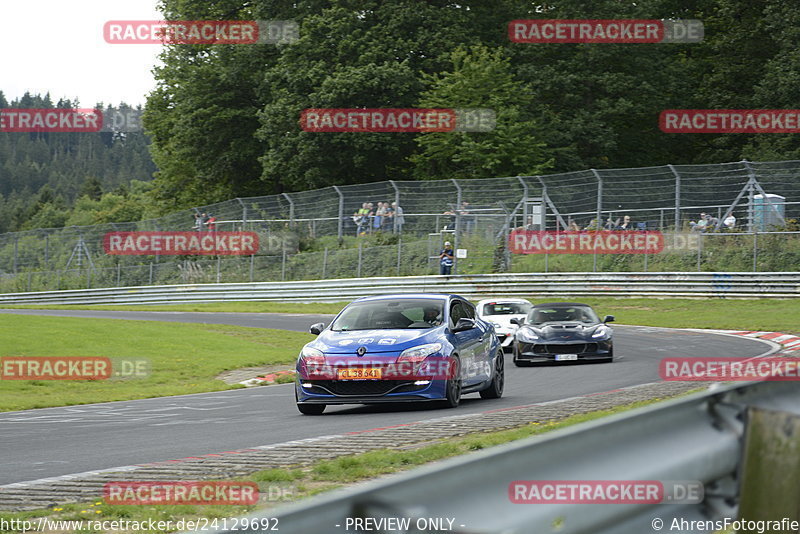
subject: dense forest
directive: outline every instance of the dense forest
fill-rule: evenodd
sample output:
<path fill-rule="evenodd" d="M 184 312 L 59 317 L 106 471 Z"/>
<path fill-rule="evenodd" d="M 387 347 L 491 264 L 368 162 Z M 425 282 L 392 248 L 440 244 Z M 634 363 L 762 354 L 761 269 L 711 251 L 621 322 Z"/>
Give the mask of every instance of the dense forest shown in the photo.
<path fill-rule="evenodd" d="M 794 109 L 800 107 L 800 58 L 796 44 L 800 35 L 800 3 L 781 0 L 566 0 L 534 2 L 523 0 L 162 0 L 161 9 L 168 20 L 293 20 L 299 24 L 299 40 L 288 44 L 165 46 L 143 117 L 148 136 L 115 138 L 94 134 L 59 134 L 46 138 L 0 133 L 1 230 L 93 220 L 104 222 L 123 215 L 157 214 L 232 198 L 386 180 L 421 180 L 553 173 L 587 169 L 735 161 L 800 159 L 800 138 L 795 134 L 666 134 L 658 129 L 658 116 L 663 109 Z M 305 108 L 405 108 L 409 107 L 492 108 L 498 121 L 494 131 L 475 133 L 314 133 L 301 130 L 298 117 Z M 508 22 L 528 18 L 563 19 L 700 19 L 706 34 L 701 43 L 639 44 L 521 44 L 508 39 Z M 88 209 L 66 218 L 63 209 L 80 198 Z M 104 209 L 97 205 L 103 195 L 115 195 Z"/>
<path fill-rule="evenodd" d="M 149 140 L 144 133 L 50 133 L 46 132 L 22 133 L 0 131 L 0 233 L 35 228 L 44 228 L 112 222 L 140 219 L 145 212 L 145 193 L 152 188 L 152 178 L 155 168 L 149 153 Z M 49 95 L 33 95 L 26 93 L 23 97 L 8 102 L 0 90 L 0 108 L 27 108 L 44 109 L 81 107 L 68 100 L 60 100 L 54 104 Z"/>

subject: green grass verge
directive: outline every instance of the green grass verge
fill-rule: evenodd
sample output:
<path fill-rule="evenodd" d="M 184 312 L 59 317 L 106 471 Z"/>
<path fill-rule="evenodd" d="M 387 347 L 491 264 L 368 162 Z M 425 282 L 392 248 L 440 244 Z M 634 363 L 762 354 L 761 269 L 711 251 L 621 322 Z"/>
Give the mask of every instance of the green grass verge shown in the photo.
<path fill-rule="evenodd" d="M 615 315 L 618 323 L 679 328 L 694 328 L 763 330 L 800 333 L 800 327 L 796 318 L 800 316 L 800 299 L 680 299 L 571 297 L 567 299 L 535 296 L 527 297 L 534 303 L 547 301 L 572 300 L 592 305 L 601 317 L 607 314 Z M 157 311 L 260 312 L 327 314 L 338 313 L 346 303 L 315 303 L 305 304 L 283 303 L 226 302 L 218 303 L 160 306 L 51 306 L 47 309 L 75 309 Z"/>
<path fill-rule="evenodd" d="M 652 399 L 600 411 L 578 415 L 552 422 L 530 424 L 510 430 L 473 434 L 466 436 L 414 447 L 405 450 L 385 449 L 320 461 L 301 467 L 263 470 L 238 480 L 249 480 L 257 482 L 262 494 L 285 495 L 285 498 L 256 506 L 109 506 L 99 500 L 87 503 L 69 504 L 54 508 L 22 512 L 0 512 L 0 518 L 9 521 L 13 519 L 34 521 L 41 517 L 60 521 L 126 519 L 131 521 L 170 520 L 205 518 L 218 518 L 242 516 L 258 508 L 270 508 L 291 501 L 296 501 L 346 485 L 355 483 L 492 447 L 659 402 L 664 399 Z M 81 532 L 100 532 L 88 529 Z M 157 532 L 144 529 L 140 532 Z"/>
<path fill-rule="evenodd" d="M 221 302 L 215 303 L 178 304 L 170 305 L 18 305 L 0 304 L 0 308 L 13 309 L 42 309 L 65 310 L 123 311 L 168 311 L 201 312 L 275 313 L 320 314 L 337 314 L 348 303 L 304 303 L 282 302 Z"/>
<path fill-rule="evenodd" d="M 0 356 L 96 356 L 118 358 L 142 358 L 150 361 L 151 374 L 144 378 L 79 381 L 44 380 L 38 381 L 0 380 L 0 411 L 136 399 L 231 389 L 243 386 L 230 386 L 214 378 L 223 371 L 252 366 L 293 363 L 302 345 L 314 338 L 310 334 L 276 330 L 230 326 L 156 322 L 12 315 L 0 315 Z"/>

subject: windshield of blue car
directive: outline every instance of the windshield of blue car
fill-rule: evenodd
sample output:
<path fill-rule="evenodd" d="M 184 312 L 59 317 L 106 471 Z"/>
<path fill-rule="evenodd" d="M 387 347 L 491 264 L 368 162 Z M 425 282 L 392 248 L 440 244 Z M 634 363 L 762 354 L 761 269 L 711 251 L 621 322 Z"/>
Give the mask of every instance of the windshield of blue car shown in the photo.
<path fill-rule="evenodd" d="M 550 307 L 537 307 L 531 310 L 526 321 L 528 324 L 537 325 L 554 322 L 576 322 L 586 324 L 595 324 L 600 322 L 599 318 L 592 308 L 588 306 L 554 306 Z"/>
<path fill-rule="evenodd" d="M 441 325 L 444 311 L 444 300 L 422 299 L 399 299 L 397 300 L 378 300 L 352 303 L 335 319 L 331 326 L 332 331 L 341 331 L 395 329 L 428 329 Z"/>
<path fill-rule="evenodd" d="M 496 315 L 527 315 L 533 306 L 529 303 L 488 303 L 483 306 L 483 315 L 489 316 Z"/>

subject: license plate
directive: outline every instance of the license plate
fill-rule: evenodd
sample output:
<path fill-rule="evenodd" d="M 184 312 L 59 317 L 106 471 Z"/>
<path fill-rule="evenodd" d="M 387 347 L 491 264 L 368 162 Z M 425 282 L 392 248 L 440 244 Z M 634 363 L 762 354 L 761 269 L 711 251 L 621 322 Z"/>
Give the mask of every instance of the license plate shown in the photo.
<path fill-rule="evenodd" d="M 347 369 L 341 369 L 337 370 L 338 379 L 343 380 L 375 379 L 381 379 L 382 375 L 382 368 L 349 368 Z"/>
<path fill-rule="evenodd" d="M 555 360 L 558 361 L 574 361 L 578 359 L 578 355 L 576 354 L 561 354 L 555 356 Z"/>

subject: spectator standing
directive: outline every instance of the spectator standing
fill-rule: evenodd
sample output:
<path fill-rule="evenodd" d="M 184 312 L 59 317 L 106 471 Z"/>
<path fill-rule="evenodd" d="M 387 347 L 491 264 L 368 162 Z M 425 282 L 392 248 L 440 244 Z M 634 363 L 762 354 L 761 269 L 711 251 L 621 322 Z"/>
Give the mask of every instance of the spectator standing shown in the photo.
<path fill-rule="evenodd" d="M 402 227 L 404 223 L 404 219 L 403 208 L 396 204 L 398 203 L 393 201 L 392 205 L 394 212 L 394 226 L 395 230 L 398 234 L 402 233 Z"/>
<path fill-rule="evenodd" d="M 201 217 L 201 230 L 205 230 L 207 229 L 207 225 L 209 218 L 208 214 L 206 212 L 202 212 Z"/>
<path fill-rule="evenodd" d="M 206 222 L 207 229 L 210 231 L 216 231 L 216 221 L 217 219 L 215 215 L 211 214 L 210 214 Z"/>
<path fill-rule="evenodd" d="M 440 260 L 440 275 L 450 275 L 451 273 L 454 262 L 454 253 L 451 247 L 451 243 L 448 241 L 444 243 L 444 247 L 441 252 L 439 256 Z"/>
<path fill-rule="evenodd" d="M 734 215 L 730 213 L 730 215 L 726 217 L 723 221 L 723 223 L 726 228 L 731 230 L 735 228 L 736 223 L 736 219 Z"/>
<path fill-rule="evenodd" d="M 620 230 L 626 231 L 627 230 L 633 230 L 634 228 L 634 224 L 631 220 L 630 216 L 626 215 L 623 219 L 623 223 L 617 228 Z"/>
<path fill-rule="evenodd" d="M 571 218 L 569 220 L 568 227 L 568 231 L 575 232 L 581 231 L 580 230 L 580 228 L 576 222 Z"/>
<path fill-rule="evenodd" d="M 357 224 L 357 229 L 356 236 L 363 235 L 364 229 L 368 226 L 370 210 L 369 211 L 368 203 L 364 202 L 360 208 L 354 212 L 353 217 L 353 221 Z"/>
<path fill-rule="evenodd" d="M 378 202 L 376 211 L 375 212 L 375 216 L 373 222 L 373 228 L 376 232 L 381 229 L 384 219 L 386 215 L 386 207 L 384 202 Z"/>
<path fill-rule="evenodd" d="M 203 229 L 203 217 L 201 213 L 196 211 L 195 215 L 194 222 L 195 220 L 193 229 L 197 231 L 202 231 Z"/>

